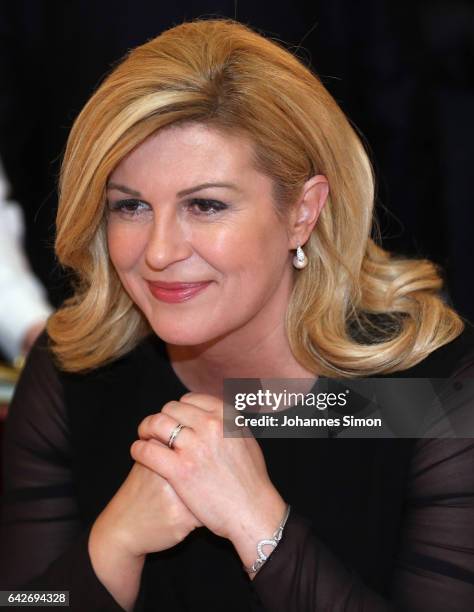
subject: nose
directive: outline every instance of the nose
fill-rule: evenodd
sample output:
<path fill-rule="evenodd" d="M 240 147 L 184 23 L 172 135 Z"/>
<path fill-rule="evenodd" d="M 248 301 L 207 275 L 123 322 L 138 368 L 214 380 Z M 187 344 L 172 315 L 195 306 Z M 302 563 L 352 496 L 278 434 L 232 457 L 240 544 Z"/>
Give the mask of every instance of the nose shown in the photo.
<path fill-rule="evenodd" d="M 153 222 L 149 228 L 149 233 L 145 253 L 145 260 L 147 265 L 152 269 L 161 270 L 166 268 L 175 262 L 183 260 L 190 256 L 191 252 L 191 247 L 186 237 L 186 233 L 173 211 L 161 211 L 160 215 L 156 214 Z"/>

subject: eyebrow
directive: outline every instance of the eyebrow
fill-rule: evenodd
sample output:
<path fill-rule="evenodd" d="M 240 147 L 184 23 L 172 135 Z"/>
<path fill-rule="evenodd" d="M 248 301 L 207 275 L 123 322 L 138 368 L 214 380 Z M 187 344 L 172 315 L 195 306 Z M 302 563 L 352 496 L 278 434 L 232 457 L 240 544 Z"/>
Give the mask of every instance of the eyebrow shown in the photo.
<path fill-rule="evenodd" d="M 109 182 L 106 186 L 108 190 L 117 190 L 137 197 L 141 197 L 141 193 L 128 187 L 120 184 L 112 183 L 114 182 Z"/>
<path fill-rule="evenodd" d="M 206 182 L 180 191 L 176 194 L 180 197 L 187 195 L 206 188 L 216 187 L 219 188 L 226 188 L 234 190 L 238 192 L 242 191 L 238 186 L 232 183 L 218 182 Z M 118 190 L 131 195 L 138 197 L 142 197 L 139 192 L 128 187 L 127 186 L 118 184 L 110 181 L 107 185 L 107 189 L 113 189 Z"/>

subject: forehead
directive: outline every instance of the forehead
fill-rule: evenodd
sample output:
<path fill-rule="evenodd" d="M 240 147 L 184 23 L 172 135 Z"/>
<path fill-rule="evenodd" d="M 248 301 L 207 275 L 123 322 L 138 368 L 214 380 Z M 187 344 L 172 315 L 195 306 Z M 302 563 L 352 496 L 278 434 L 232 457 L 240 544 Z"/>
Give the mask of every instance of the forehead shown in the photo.
<path fill-rule="evenodd" d="M 117 166 L 111 176 L 113 177 L 133 175 L 135 179 L 143 180 L 150 177 L 150 171 L 155 176 L 179 179 L 184 178 L 191 180 L 212 176 L 213 180 L 231 176 L 237 178 L 245 174 L 256 173 L 254 162 L 254 147 L 250 139 L 240 134 L 221 131 L 213 127 L 198 123 L 189 123 L 169 126 L 153 134 L 132 150 Z"/>

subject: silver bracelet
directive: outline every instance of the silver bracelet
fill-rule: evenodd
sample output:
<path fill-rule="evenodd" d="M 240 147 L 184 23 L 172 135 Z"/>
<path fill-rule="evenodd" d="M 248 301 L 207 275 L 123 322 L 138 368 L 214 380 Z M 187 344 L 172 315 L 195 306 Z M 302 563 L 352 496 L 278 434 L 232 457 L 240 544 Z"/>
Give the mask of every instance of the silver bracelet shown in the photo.
<path fill-rule="evenodd" d="M 291 507 L 289 504 L 281 522 L 271 539 L 266 539 L 260 540 L 257 544 L 257 558 L 251 567 L 248 568 L 244 566 L 244 570 L 248 573 L 256 573 L 268 559 L 269 555 L 265 555 L 263 551 L 263 546 L 268 545 L 272 546 L 274 550 L 282 538 L 283 530 L 287 521 Z"/>

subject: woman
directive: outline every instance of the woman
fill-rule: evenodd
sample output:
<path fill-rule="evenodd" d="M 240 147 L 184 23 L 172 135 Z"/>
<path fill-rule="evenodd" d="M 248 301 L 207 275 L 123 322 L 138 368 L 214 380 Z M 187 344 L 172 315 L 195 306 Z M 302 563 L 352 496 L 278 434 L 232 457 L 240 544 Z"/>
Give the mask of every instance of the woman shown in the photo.
<path fill-rule="evenodd" d="M 287 51 L 229 19 L 183 23 L 133 51 L 103 83 L 77 119 L 69 139 L 61 178 L 56 250 L 61 263 L 75 272 L 75 293 L 48 321 L 47 329 L 33 349 L 18 386 L 7 423 L 2 588 L 68 589 L 73 610 L 390 610 L 467 610 L 473 605 L 473 446 L 470 440 L 366 440 L 225 438 L 222 434 L 222 394 L 224 378 L 292 378 L 384 376 L 457 377 L 474 365 L 473 330 L 440 298 L 441 278 L 433 263 L 392 257 L 372 241 L 373 181 L 367 154 L 343 114 L 315 76 Z"/>

